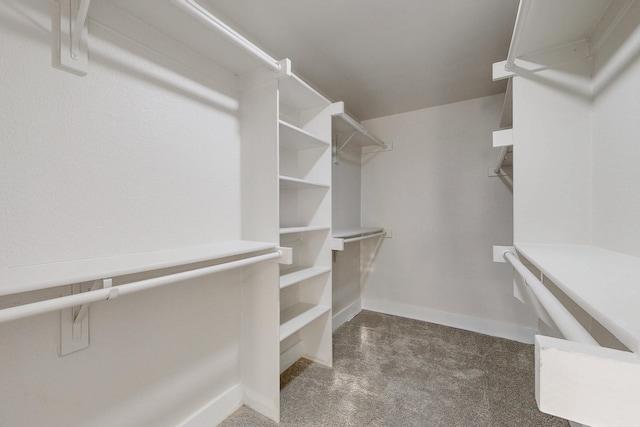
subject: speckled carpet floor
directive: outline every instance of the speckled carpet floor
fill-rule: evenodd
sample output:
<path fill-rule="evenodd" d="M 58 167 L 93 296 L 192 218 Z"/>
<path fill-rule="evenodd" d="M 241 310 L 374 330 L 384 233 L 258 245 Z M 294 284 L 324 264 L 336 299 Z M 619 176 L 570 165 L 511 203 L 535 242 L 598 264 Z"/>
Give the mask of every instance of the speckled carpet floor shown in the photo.
<path fill-rule="evenodd" d="M 334 332 L 334 368 L 328 368 L 302 359 L 281 375 L 281 427 L 329 426 L 404 427 L 458 426 L 462 427 L 525 426 L 545 427 L 568 426 L 567 422 L 537 411 L 534 394 L 534 349 L 529 345 L 423 322 L 364 311 Z M 260 427 L 278 425 L 265 417 L 243 406 L 222 423 L 222 427 Z"/>

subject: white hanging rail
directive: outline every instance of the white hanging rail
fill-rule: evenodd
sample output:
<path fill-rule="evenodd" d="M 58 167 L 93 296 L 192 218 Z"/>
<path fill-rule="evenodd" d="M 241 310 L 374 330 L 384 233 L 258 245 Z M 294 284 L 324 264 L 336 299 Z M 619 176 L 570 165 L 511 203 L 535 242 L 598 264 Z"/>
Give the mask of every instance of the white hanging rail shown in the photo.
<path fill-rule="evenodd" d="M 264 63 L 268 67 L 275 71 L 280 71 L 281 67 L 279 62 L 240 34 L 227 25 L 194 0 L 173 0 L 173 2 L 185 11 L 200 20 L 204 23 L 215 29 L 222 35 Z"/>
<path fill-rule="evenodd" d="M 18 306 L 0 310 L 0 323 L 19 319 L 48 312 L 96 302 L 112 300 L 120 296 L 154 288 L 175 282 L 199 277 L 278 258 L 283 255 L 279 250 L 271 253 L 251 257 L 216 265 L 139 281 L 128 283 L 114 287 L 110 287 L 62 297 Z"/>
<path fill-rule="evenodd" d="M 512 70 L 515 64 L 515 60 L 524 31 L 532 0 L 520 0 L 517 16 L 514 28 L 511 42 L 504 68 L 505 70 L 510 71 Z"/>
<path fill-rule="evenodd" d="M 503 255 L 504 259 L 521 275 L 525 283 L 534 294 L 566 339 L 577 342 L 599 346 L 597 342 L 575 318 L 541 281 L 537 279 L 525 265 L 510 251 L 506 251 Z"/>

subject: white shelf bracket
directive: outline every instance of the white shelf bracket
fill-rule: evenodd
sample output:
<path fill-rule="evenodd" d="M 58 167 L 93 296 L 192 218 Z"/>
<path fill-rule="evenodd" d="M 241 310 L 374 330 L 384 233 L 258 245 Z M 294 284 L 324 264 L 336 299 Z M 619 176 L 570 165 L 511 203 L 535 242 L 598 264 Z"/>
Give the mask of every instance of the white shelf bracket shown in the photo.
<path fill-rule="evenodd" d="M 87 303 L 80 306 L 80 308 L 74 318 L 74 327 L 79 324 L 88 316 L 88 312 L 90 304 L 91 303 Z M 110 277 L 109 279 L 95 280 L 91 287 L 89 291 L 94 291 L 101 288 L 112 288 L 112 280 Z M 107 300 L 112 299 L 110 294 Z"/>
<path fill-rule="evenodd" d="M 90 0 L 59 0 L 58 5 L 58 9 L 54 18 L 54 25 L 52 25 L 54 40 L 53 65 L 57 68 L 67 71 L 80 76 L 86 75 L 88 71 L 88 31 L 87 20 Z"/>

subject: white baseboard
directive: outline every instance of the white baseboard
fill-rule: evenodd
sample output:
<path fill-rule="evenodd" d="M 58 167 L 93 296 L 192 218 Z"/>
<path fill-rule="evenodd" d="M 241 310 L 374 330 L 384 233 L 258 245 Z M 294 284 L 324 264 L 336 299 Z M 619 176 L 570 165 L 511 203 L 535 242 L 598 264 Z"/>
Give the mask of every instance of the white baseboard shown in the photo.
<path fill-rule="evenodd" d="M 242 384 L 237 384 L 229 389 L 221 395 L 215 398 L 206 404 L 183 421 L 176 427 L 211 427 L 219 424 L 230 415 L 243 405 L 243 388 Z"/>
<path fill-rule="evenodd" d="M 362 309 L 362 303 L 360 297 L 358 299 L 343 309 L 339 312 L 334 314 L 332 321 L 332 331 L 334 331 L 342 325 L 350 320 L 358 314 Z"/>
<path fill-rule="evenodd" d="M 279 423 L 279 397 L 275 401 L 268 399 L 262 394 L 256 392 L 252 389 L 245 386 L 244 389 L 244 398 L 243 403 L 250 408 L 278 423 Z"/>
<path fill-rule="evenodd" d="M 362 308 L 366 310 L 434 323 L 447 326 L 511 340 L 528 344 L 533 344 L 536 331 L 534 328 L 483 319 L 457 314 L 444 312 L 431 309 L 394 302 L 374 299 L 362 299 Z"/>

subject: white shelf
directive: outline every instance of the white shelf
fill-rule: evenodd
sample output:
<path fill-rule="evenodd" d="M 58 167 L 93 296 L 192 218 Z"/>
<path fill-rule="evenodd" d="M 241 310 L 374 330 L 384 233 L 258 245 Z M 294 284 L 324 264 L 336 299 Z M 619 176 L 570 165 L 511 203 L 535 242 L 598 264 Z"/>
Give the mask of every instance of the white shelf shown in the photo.
<path fill-rule="evenodd" d="M 280 187 L 287 189 L 327 189 L 331 187 L 327 184 L 323 184 L 301 179 L 285 176 L 280 176 Z"/>
<path fill-rule="evenodd" d="M 351 228 L 335 229 L 332 230 L 332 238 L 340 238 L 344 239 L 363 236 L 368 234 L 372 234 L 377 233 L 384 231 L 383 227 L 375 228 L 350 227 Z"/>
<path fill-rule="evenodd" d="M 313 267 L 297 267 L 282 272 L 285 273 L 280 276 L 280 288 L 284 288 L 314 277 L 330 272 L 332 270 L 329 268 Z"/>
<path fill-rule="evenodd" d="M 545 0 L 541 1 L 532 1 L 520 41 L 515 52 L 516 57 L 580 41 L 589 39 L 609 6 L 610 1 L 559 0 Z"/>
<path fill-rule="evenodd" d="M 317 148 L 327 148 L 330 146 L 330 142 L 323 140 L 304 130 L 285 121 L 281 120 L 279 121 L 280 133 L 280 146 L 286 148 L 299 151 Z"/>
<path fill-rule="evenodd" d="M 640 299 L 640 258 L 592 246 L 582 245 L 562 245 L 516 244 L 516 248 L 520 254 L 534 265 L 576 303 L 614 335 L 633 352 L 640 353 L 640 310 L 636 302 Z"/>
<path fill-rule="evenodd" d="M 324 314 L 330 311 L 332 307 L 303 303 L 298 303 L 281 312 L 280 339 L 282 341 L 303 328 Z"/>
<path fill-rule="evenodd" d="M 299 233 L 307 232 L 324 231 L 331 229 L 329 226 L 298 226 L 296 227 L 284 227 L 280 229 L 280 234 L 282 235 L 286 234 Z"/>
<path fill-rule="evenodd" d="M 280 102 L 295 110 L 305 110 L 314 108 L 325 107 L 331 104 L 329 100 L 314 89 L 301 79 L 294 74 L 279 80 Z"/>
<path fill-rule="evenodd" d="M 70 284 L 90 281 L 155 270 L 206 261 L 212 261 L 228 257 L 243 255 L 255 252 L 272 249 L 277 246 L 272 243 L 245 241 L 238 240 L 222 242 L 176 249 L 92 258 L 0 268 L 0 296 Z"/>
<path fill-rule="evenodd" d="M 352 118 L 345 113 L 337 113 L 332 116 L 332 125 L 333 133 L 342 136 L 338 140 L 338 148 L 339 152 L 345 144 L 357 144 L 360 146 L 370 146 L 374 145 L 383 148 L 387 148 L 387 144 L 369 133 L 366 128 L 365 128 Z"/>

